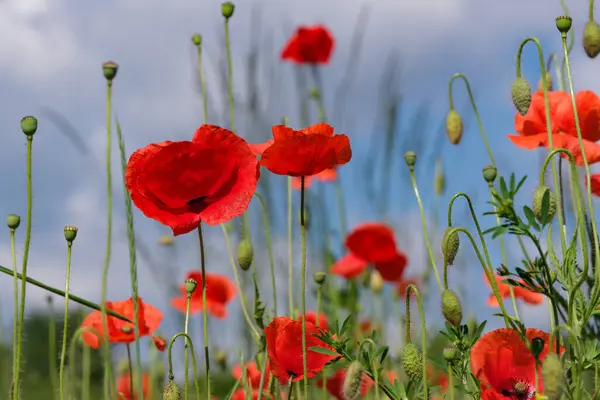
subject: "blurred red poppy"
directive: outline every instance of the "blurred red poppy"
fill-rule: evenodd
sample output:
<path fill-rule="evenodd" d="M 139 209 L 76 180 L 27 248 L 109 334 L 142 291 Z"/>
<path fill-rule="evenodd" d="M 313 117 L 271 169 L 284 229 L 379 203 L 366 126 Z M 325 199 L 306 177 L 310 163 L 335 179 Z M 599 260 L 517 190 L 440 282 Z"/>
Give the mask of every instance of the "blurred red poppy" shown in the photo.
<path fill-rule="evenodd" d="M 227 312 L 226 305 L 236 296 L 236 287 L 227 276 L 210 273 L 206 273 L 206 299 L 208 312 L 215 317 L 221 319 L 227 317 Z M 202 288 L 202 276 L 201 271 L 191 271 L 187 274 L 186 279 L 194 279 L 197 283 L 197 287 L 191 296 L 190 307 L 190 314 L 198 313 L 203 311 Z M 171 299 L 171 305 L 180 312 L 185 313 L 187 304 L 187 292 L 184 285 L 180 285 L 180 290 L 181 296 Z"/>
<path fill-rule="evenodd" d="M 131 375 L 128 373 L 120 376 L 117 381 L 117 391 L 119 394 L 119 400 L 137 400 L 142 396 L 139 396 L 139 391 L 135 389 L 135 393 L 131 386 Z M 150 383 L 150 378 L 148 374 L 144 372 L 142 375 L 142 388 L 143 394 L 145 399 L 148 399 L 151 384 Z M 134 388 L 136 388 L 137 382 L 138 377 L 134 374 L 133 379 Z"/>
<path fill-rule="evenodd" d="M 315 175 L 305 177 L 305 188 L 307 188 L 311 185 L 313 180 L 318 180 L 322 182 L 332 182 L 336 180 L 337 176 L 337 172 L 335 168 L 330 168 L 323 171 Z M 297 190 L 301 190 L 301 178 L 296 177 L 292 179 L 292 187 Z"/>
<path fill-rule="evenodd" d="M 307 313 L 306 311 L 306 321 L 316 325 L 317 326 L 323 330 L 328 330 L 328 321 L 326 315 L 323 313 L 319 313 L 319 324 L 317 324 L 317 316 L 316 312 L 312 311 L 308 311 Z M 301 322 L 302 320 L 302 316 L 300 316 L 297 320 Z"/>
<path fill-rule="evenodd" d="M 347 400 L 343 392 L 343 386 L 346 376 L 347 372 L 347 368 L 343 368 L 337 370 L 333 376 L 327 379 L 325 384 L 327 392 L 337 400 Z M 365 373 L 362 376 L 360 392 L 359 397 L 363 397 L 367 395 L 368 392 L 374 383 Z M 317 380 L 317 387 L 323 387 L 323 383 L 322 380 Z"/>
<path fill-rule="evenodd" d="M 260 164 L 268 169 L 274 174 L 298 177 L 315 175 L 324 171 L 349 162 L 352 156 L 349 139 L 345 134 L 334 134 L 334 128 L 324 123 L 319 123 L 298 131 L 282 125 L 272 127 L 274 140 L 261 144 L 251 146 L 252 150 L 262 156 Z"/>
<path fill-rule="evenodd" d="M 568 93 L 561 91 L 554 91 L 549 93 L 550 107 L 550 114 L 552 126 L 552 139 L 554 148 L 563 148 L 569 150 L 574 156 L 576 164 L 580 166 L 584 166 L 583 155 L 579 145 L 571 99 Z M 524 116 L 517 113 L 515 119 L 515 129 L 518 135 L 508 135 L 510 140 L 519 147 L 531 150 L 541 147 L 549 147 L 546 121 L 545 104 L 543 92 L 537 92 L 532 95 L 532 101 L 528 113 Z M 594 93 L 590 91 L 580 91 L 575 96 L 581 131 L 582 139 L 587 159 L 590 164 L 600 161 L 600 145 L 596 143 L 600 138 L 600 98 Z"/>
<path fill-rule="evenodd" d="M 83 341 L 89 346 L 93 348 L 99 348 L 104 337 L 110 343 L 131 343 L 135 341 L 134 325 L 112 316 L 107 315 L 107 331 L 105 335 L 102 324 L 102 315 L 101 311 L 95 310 L 86 316 L 82 323 L 82 327 L 92 328 L 95 331 L 87 331 L 82 334 Z M 151 305 L 145 303 L 138 296 L 138 328 L 140 337 L 147 336 L 151 336 L 154 341 L 156 346 L 160 351 L 164 351 L 165 343 L 162 338 L 153 335 L 153 332 L 159 328 L 163 315 L 158 309 Z M 106 302 L 106 308 L 122 315 L 132 321 L 134 321 L 134 309 L 133 298 L 127 300 L 115 302 Z"/>
<path fill-rule="evenodd" d="M 541 304 L 543 300 L 543 295 L 535 290 L 530 290 L 517 286 L 512 286 L 515 298 L 523 300 L 526 304 L 535 305 Z M 502 282 L 505 278 L 495 275 L 496 282 L 501 296 L 504 299 L 509 298 L 511 285 Z M 498 301 L 495 295 L 493 293 L 488 296 L 487 304 L 491 307 L 499 307 Z M 490 282 L 488 281 L 487 276 L 484 275 L 484 279 L 487 286 L 491 288 Z M 524 285 L 525 285 L 524 281 L 520 279 L 512 279 Z"/>
<path fill-rule="evenodd" d="M 294 34 L 288 41 L 281 53 L 281 59 L 300 64 L 324 64 L 328 63 L 334 47 L 334 39 L 328 29 L 320 25 L 315 26 L 302 26 L 298 28 Z"/>
<path fill-rule="evenodd" d="M 172 228 L 174 236 L 187 233 L 197 228 L 201 222 L 211 225 L 218 225 L 229 221 L 245 212 L 255 192 L 260 172 L 257 159 L 244 140 L 230 131 L 213 125 L 202 125 L 195 133 L 192 141 L 154 143 L 136 151 L 130 157 L 125 174 L 126 186 L 134 203 L 146 216 Z"/>
<path fill-rule="evenodd" d="M 407 290 L 410 284 L 415 285 L 418 289 L 419 285 L 419 280 L 414 278 L 407 278 L 400 280 L 397 284 L 397 293 L 400 299 L 401 300 L 405 299 Z M 414 296 L 414 292 L 411 291 L 411 296 Z"/>
<path fill-rule="evenodd" d="M 591 184 L 591 193 L 596 196 L 600 196 L 600 174 L 593 174 L 590 176 Z M 585 180 L 586 184 L 586 188 L 587 186 L 587 180 Z"/>
<path fill-rule="evenodd" d="M 258 389 L 260 387 L 260 383 L 262 372 L 259 368 L 258 370 L 256 363 L 252 361 L 245 364 L 246 372 L 246 380 L 247 384 L 254 389 Z M 232 373 L 233 377 L 237 380 L 241 379 L 243 372 L 242 367 L 239 363 L 233 368 Z M 270 367 L 268 361 L 267 363 L 265 373 L 265 382 L 268 383 L 270 374 Z"/>
<path fill-rule="evenodd" d="M 487 400 L 506 397 L 497 397 L 509 393 L 516 398 L 531 398 L 526 396 L 535 394 L 536 361 L 516 330 L 507 328 L 502 328 L 490 332 L 484 335 L 476 342 L 471 351 L 471 359 L 472 371 L 477 378 L 482 381 L 482 385 L 488 386 L 481 398 Z M 529 328 L 526 331 L 526 336 L 529 341 L 538 338 L 543 340 L 544 346 L 538 357 L 542 363 L 550 350 L 555 348 L 555 343 L 550 343 L 550 335 L 537 329 Z M 539 392 L 543 394 L 543 382 L 541 378 L 541 366 L 537 366 L 539 381 Z M 561 353 L 565 350 L 561 347 Z"/>
<path fill-rule="evenodd" d="M 302 323 L 287 317 L 277 317 L 271 321 L 264 331 L 266 336 L 267 352 L 269 358 L 272 374 L 279 380 L 281 384 L 287 384 L 291 376 L 295 382 L 304 378 L 303 371 L 302 334 Z M 315 347 L 320 347 L 333 351 L 331 347 L 315 336 L 319 334 L 319 330 L 316 325 L 307 321 L 306 326 L 307 370 L 307 378 L 311 378 L 319 373 L 327 363 L 335 358 L 334 356 L 318 353 L 308 349 Z"/>

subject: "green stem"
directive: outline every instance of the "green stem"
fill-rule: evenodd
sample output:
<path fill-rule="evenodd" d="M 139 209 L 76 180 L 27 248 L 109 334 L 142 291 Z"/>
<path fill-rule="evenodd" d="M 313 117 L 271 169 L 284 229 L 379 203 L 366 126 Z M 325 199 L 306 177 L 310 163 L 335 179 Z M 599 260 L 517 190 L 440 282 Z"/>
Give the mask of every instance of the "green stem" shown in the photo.
<path fill-rule="evenodd" d="M 52 392 L 53 394 L 52 399 L 56 399 L 56 395 L 59 391 L 60 384 L 58 374 L 57 376 L 56 355 L 56 324 L 54 318 L 55 314 L 52 297 L 48 296 L 49 314 L 51 318 L 49 318 L 49 334 L 48 338 L 49 360 L 50 375 L 52 387 Z M 15 281 L 18 282 L 18 279 L 15 278 Z"/>
<path fill-rule="evenodd" d="M 589 0 L 589 21 L 594 21 L 594 0 Z"/>
<path fill-rule="evenodd" d="M 192 359 L 192 364 L 194 376 L 195 385 L 196 393 L 196 398 L 199 399 L 201 398 L 200 386 L 198 380 L 197 366 L 196 361 L 195 352 L 192 340 L 188 334 L 181 332 L 171 338 L 168 345 L 168 357 L 169 379 L 171 382 L 174 378 L 173 372 L 172 353 L 172 348 L 174 343 L 176 339 L 182 336 L 185 338 L 190 348 Z"/>
<path fill-rule="evenodd" d="M 235 117 L 233 93 L 233 74 L 232 63 L 231 50 L 230 37 L 229 22 L 229 18 L 225 18 L 224 22 L 225 36 L 225 42 L 227 58 L 227 65 L 228 87 L 228 95 L 229 113 L 232 132 L 236 133 Z"/>
<path fill-rule="evenodd" d="M 294 278 L 293 275 L 293 242 L 292 244 L 293 236 L 293 216 L 292 187 L 292 177 L 288 177 L 287 194 L 287 207 L 288 251 L 288 290 L 289 310 L 289 314 L 290 318 L 294 318 L 294 308 L 293 285 Z"/>
<path fill-rule="evenodd" d="M 454 390 L 453 375 L 452 368 L 449 364 L 448 369 L 448 388 L 450 400 L 454 400 Z"/>
<path fill-rule="evenodd" d="M 407 288 L 405 301 L 407 310 L 410 310 L 410 295 L 411 289 L 414 294 L 416 298 L 419 309 L 420 316 L 421 322 L 422 350 L 423 380 L 423 393 L 428 394 L 427 369 L 427 343 L 426 324 L 425 317 L 422 300 L 419 292 L 416 286 L 410 283 Z M 410 333 L 409 324 L 410 312 L 408 312 L 407 317 L 406 330 L 407 342 L 410 343 Z"/>
<path fill-rule="evenodd" d="M 205 268 L 206 268 L 204 244 L 202 230 L 202 225 L 200 224 L 197 229 L 199 242 L 201 261 L 202 291 L 203 317 L 203 337 L 205 361 L 205 373 L 207 389 L 207 400 L 211 400 L 210 368 L 209 345 L 208 329 L 206 289 L 206 273 Z"/>
<path fill-rule="evenodd" d="M 83 352 L 82 361 L 83 365 L 82 372 L 82 400 L 90 400 L 90 391 L 91 357 L 91 348 L 88 346 L 83 346 Z"/>
<path fill-rule="evenodd" d="M 300 218 L 302 252 L 301 259 L 301 283 L 302 289 L 301 296 L 302 318 L 302 342 L 303 364 L 303 370 L 304 392 L 305 396 L 308 396 L 308 385 L 307 352 L 306 323 L 306 260 L 307 256 L 306 241 L 305 210 L 305 177 L 301 176 L 301 181 Z"/>
<path fill-rule="evenodd" d="M 416 181 L 414 171 L 414 167 L 409 167 L 411 180 L 415 195 L 419 206 L 421 218 L 423 233 L 431 264 L 433 268 L 438 286 L 441 294 L 443 291 L 443 289 L 436 263 L 435 257 L 432 250 L 428 235 L 424 209 L 422 203 Z"/>
<path fill-rule="evenodd" d="M 275 273 L 275 268 L 274 259 L 271 240 L 270 227 L 267 209 L 266 203 L 263 197 L 259 193 L 255 193 L 255 195 L 259 200 L 261 204 L 262 213 L 265 229 L 265 234 L 269 259 L 270 267 L 271 280 L 273 293 L 273 301 L 274 317 L 277 317 L 277 295 Z"/>
<path fill-rule="evenodd" d="M 27 137 L 27 211 L 26 234 L 24 248 L 22 267 L 22 276 L 27 277 L 28 258 L 31 239 L 32 221 L 32 144 L 33 136 L 29 135 Z M 18 400 L 20 393 L 20 382 L 21 360 L 25 307 L 26 291 L 26 282 L 22 279 L 20 294 L 20 306 L 18 332 L 17 339 L 17 349 L 14 384 L 13 391 L 13 396 L 14 400 Z"/>
<path fill-rule="evenodd" d="M 184 399 L 186 400 L 188 399 L 189 379 L 189 360 L 188 341 L 189 340 L 185 339 L 185 343 L 184 350 L 185 351 L 184 358 L 184 368 L 185 372 L 184 381 Z M 186 335 L 189 335 L 188 331 L 190 311 L 191 299 L 192 293 L 188 293 L 186 303 L 186 309 L 184 327 L 184 331 Z M 206 314 L 206 308 L 204 308 L 202 313 Z"/>
<path fill-rule="evenodd" d="M 82 326 L 77 329 L 73 335 L 70 340 L 69 349 L 69 362 L 70 374 L 69 378 L 70 388 L 70 393 L 73 394 L 76 392 L 77 373 L 75 359 L 76 361 L 76 356 L 75 352 L 77 344 L 81 343 L 81 338 L 84 333 L 90 333 L 95 335 L 101 337 L 97 329 L 89 326 Z M 101 346 L 110 346 L 110 344 L 105 340 L 101 340 Z M 89 350 L 89 346 L 84 344 L 82 348 Z M 89 398 L 89 392 L 87 398 L 84 394 L 83 399 L 86 400 Z M 88 375 L 88 382 L 89 380 L 89 373 Z"/>
<path fill-rule="evenodd" d="M 291 379 L 290 378 L 290 382 L 288 386 L 287 400 L 291 400 L 292 398 L 292 393 L 294 385 L 294 381 Z"/>
<path fill-rule="evenodd" d="M 17 367 L 17 360 L 19 357 L 17 350 L 17 346 L 19 334 L 19 293 L 17 273 L 17 265 L 15 239 L 15 229 L 10 229 L 10 238 L 11 254 L 13 266 L 14 286 L 14 301 L 13 308 L 14 306 L 13 325 L 13 352 L 12 373 L 13 383 L 17 388 L 16 383 L 18 378 Z M 50 358 L 52 364 L 55 363 L 56 354 L 53 354 Z M 50 324 L 54 329 L 53 319 Z"/>
<path fill-rule="evenodd" d="M 64 370 L 67 346 L 68 329 L 69 311 L 69 295 L 70 273 L 71 268 L 72 246 L 72 241 L 68 241 L 67 246 L 66 279 L 65 277 L 65 296 L 64 315 L 63 332 L 62 345 L 59 370 L 59 391 L 61 400 L 65 400 L 64 385 L 63 387 L 64 377 Z"/>
<path fill-rule="evenodd" d="M 322 300 L 323 284 L 321 283 L 317 285 L 317 294 L 316 323 L 317 327 L 320 327 L 321 311 Z M 326 378 L 325 374 L 320 374 L 323 376 L 321 377 L 322 383 L 322 394 L 323 400 L 327 400 Z"/>
<path fill-rule="evenodd" d="M 203 104 L 203 120 L 206 125 L 208 123 L 207 96 L 206 80 L 203 68 L 202 57 L 202 44 L 198 44 L 197 47 L 198 58 L 198 62 L 197 66 L 200 79 Z"/>
<path fill-rule="evenodd" d="M 261 400 L 262 398 L 264 387 L 266 374 L 266 370 L 269 363 L 268 359 L 265 358 L 262 365 L 261 370 L 261 377 L 259 385 L 258 394 L 257 400 Z M 258 358 L 257 356 L 257 360 L 258 362 Z"/>
<path fill-rule="evenodd" d="M 133 378 L 133 369 L 130 343 L 127 343 L 126 346 L 127 358 L 128 362 L 129 374 L 129 383 L 131 392 L 135 398 L 135 394 Z M 143 391 L 142 387 L 139 387 L 139 392 L 143 394 Z"/>

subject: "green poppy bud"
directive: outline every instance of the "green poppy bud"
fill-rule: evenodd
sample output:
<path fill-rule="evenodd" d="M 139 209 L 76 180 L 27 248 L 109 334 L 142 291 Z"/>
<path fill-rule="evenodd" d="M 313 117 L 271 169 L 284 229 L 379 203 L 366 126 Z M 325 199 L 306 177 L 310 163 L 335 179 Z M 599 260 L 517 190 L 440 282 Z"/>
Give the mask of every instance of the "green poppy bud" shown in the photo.
<path fill-rule="evenodd" d="M 32 116 L 27 116 L 21 119 L 21 128 L 23 133 L 29 137 L 31 137 L 36 133 L 38 125 L 38 119 Z"/>
<path fill-rule="evenodd" d="M 238 260 L 238 264 L 242 270 L 247 271 L 251 267 L 253 260 L 253 249 L 251 243 L 247 239 L 243 239 L 238 245 L 237 252 Z"/>
<path fill-rule="evenodd" d="M 448 113 L 446 119 L 446 132 L 449 139 L 452 144 L 457 145 L 460 143 L 463 133 L 463 123 L 461 118 L 457 111 L 452 108 Z"/>
<path fill-rule="evenodd" d="M 547 192 L 549 197 L 548 220 L 552 219 L 556 212 L 556 198 L 553 192 L 546 186 L 539 186 L 536 190 L 534 194 L 533 202 L 532 206 L 534 215 L 541 224 L 543 215 L 542 210 L 543 200 Z"/>
<path fill-rule="evenodd" d="M 556 400 L 560 399 L 563 389 L 564 376 L 563 371 L 562 364 L 557 354 L 553 353 L 549 353 L 543 361 L 541 371 L 544 384 L 544 394 L 551 400 Z"/>
<path fill-rule="evenodd" d="M 525 78 L 521 77 L 517 77 L 513 82 L 511 92 L 513 104 L 517 110 L 522 116 L 526 115 L 529 109 L 531 102 L 531 87 L 529 83 Z"/>
<path fill-rule="evenodd" d="M 362 364 L 358 361 L 353 361 L 347 369 L 345 378 L 342 387 L 342 391 L 344 399 L 349 400 L 355 400 L 359 398 L 361 393 L 362 386 L 363 368 Z"/>
<path fill-rule="evenodd" d="M 227 19 L 231 18 L 233 14 L 235 9 L 235 5 L 231 2 L 223 2 L 221 6 L 222 15 Z"/>
<path fill-rule="evenodd" d="M 497 168 L 491 165 L 485 166 L 482 171 L 484 179 L 489 183 L 493 183 L 495 180 L 497 176 Z"/>
<path fill-rule="evenodd" d="M 406 164 L 410 167 L 413 168 L 416 163 L 417 157 L 415 152 L 409 151 L 410 152 L 406 152 L 404 156 Z"/>
<path fill-rule="evenodd" d="M 11 230 L 15 230 L 19 227 L 20 223 L 20 218 L 18 215 L 12 214 L 8 214 L 7 217 L 7 225 Z"/>
<path fill-rule="evenodd" d="M 68 243 L 72 243 L 75 239 L 76 238 L 78 229 L 74 226 L 65 226 L 64 228 L 64 232 L 65 238 Z"/>
<path fill-rule="evenodd" d="M 444 232 L 442 239 L 442 253 L 447 259 L 448 265 L 453 265 L 458 252 L 459 251 L 460 241 L 458 232 L 451 232 L 455 227 L 447 227 Z M 447 255 L 445 254 L 447 250 Z"/>
<path fill-rule="evenodd" d="M 179 389 L 175 382 L 171 379 L 170 379 L 168 383 L 163 390 L 162 396 L 162 400 L 180 400 L 181 398 L 180 390 Z"/>
<path fill-rule="evenodd" d="M 422 355 L 420 351 L 415 345 L 411 343 L 407 343 L 404 348 L 402 357 L 403 361 L 403 367 L 408 377 L 412 380 L 416 381 L 420 381 L 423 377 L 423 360 Z"/>
<path fill-rule="evenodd" d="M 589 58 L 595 58 L 600 52 L 600 26 L 594 21 L 589 21 L 586 25 L 584 29 L 583 41 L 583 45 L 585 52 Z"/>
<path fill-rule="evenodd" d="M 119 66 L 116 62 L 109 61 L 102 64 L 102 68 L 104 76 L 108 82 L 112 82 L 112 80 L 116 77 L 118 70 Z"/>
<path fill-rule="evenodd" d="M 462 309 L 461 304 L 457 296 L 452 290 L 446 289 L 442 294 L 442 313 L 447 321 L 454 326 L 457 327 L 461 324 L 462 320 Z"/>

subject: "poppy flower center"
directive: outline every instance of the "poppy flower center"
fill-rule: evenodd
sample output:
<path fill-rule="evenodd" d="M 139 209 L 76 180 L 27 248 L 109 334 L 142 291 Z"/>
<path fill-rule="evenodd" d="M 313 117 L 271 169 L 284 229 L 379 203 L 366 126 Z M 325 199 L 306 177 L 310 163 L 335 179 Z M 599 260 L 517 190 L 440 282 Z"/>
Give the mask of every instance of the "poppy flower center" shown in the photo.
<path fill-rule="evenodd" d="M 529 382 L 525 380 L 514 380 L 512 384 L 512 388 L 509 390 L 503 390 L 502 395 L 518 400 L 524 400 L 533 398 L 535 394 L 535 390 L 533 386 Z"/>

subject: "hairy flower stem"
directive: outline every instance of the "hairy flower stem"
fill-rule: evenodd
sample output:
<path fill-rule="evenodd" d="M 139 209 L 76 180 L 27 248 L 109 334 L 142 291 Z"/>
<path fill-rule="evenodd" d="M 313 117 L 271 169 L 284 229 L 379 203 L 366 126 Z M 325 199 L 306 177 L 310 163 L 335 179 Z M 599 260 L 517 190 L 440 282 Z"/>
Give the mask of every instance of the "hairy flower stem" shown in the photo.
<path fill-rule="evenodd" d="M 69 371 L 70 394 L 74 394 L 76 392 L 77 374 L 75 361 L 76 357 L 75 351 L 78 344 L 82 343 L 81 337 L 85 333 L 91 333 L 98 336 L 98 330 L 89 326 L 80 326 L 70 339 L 69 350 L 69 365 L 70 373 Z M 84 343 L 83 345 L 84 353 L 84 363 L 82 397 L 83 400 L 89 400 L 89 380 L 90 376 L 89 365 L 89 357 L 90 349 L 88 345 Z M 101 346 L 110 346 L 110 344 L 105 340 L 101 341 Z"/>
<path fill-rule="evenodd" d="M 412 291 L 416 298 L 419 309 L 421 324 L 422 351 L 423 369 L 423 393 L 428 394 L 427 369 L 427 365 L 428 361 L 427 356 L 427 339 L 425 315 L 423 307 L 423 303 L 419 292 L 417 288 L 414 284 L 410 284 L 407 288 L 405 299 L 406 307 L 406 343 L 411 343 L 410 330 L 410 295 Z"/>
<path fill-rule="evenodd" d="M 302 342 L 303 364 L 304 397 L 308 397 L 308 387 L 307 352 L 306 321 L 306 260 L 307 256 L 306 241 L 305 210 L 305 177 L 302 175 L 301 180 L 300 216 L 301 240 L 302 249 L 301 262 L 301 283 L 302 289 L 301 296 L 302 318 Z"/>
<path fill-rule="evenodd" d="M 197 67 L 200 80 L 202 97 L 203 105 L 203 120 L 204 124 L 208 124 L 207 92 L 206 81 L 203 67 L 202 58 L 202 44 L 200 44 L 196 46 L 197 48 L 198 58 Z"/>
<path fill-rule="evenodd" d="M 323 289 L 323 285 L 318 283 L 317 288 L 317 296 L 316 319 L 316 323 L 317 327 L 320 327 L 321 315 L 322 295 Z M 326 378 L 325 374 L 320 374 L 322 375 L 321 380 L 322 378 L 322 394 L 323 400 L 327 400 Z"/>
<path fill-rule="evenodd" d="M 61 400 L 65 400 L 64 385 L 64 372 L 67 344 L 68 331 L 69 313 L 69 294 L 70 274 L 71 268 L 72 246 L 72 241 L 67 241 L 66 279 L 65 277 L 65 297 L 64 314 L 63 331 L 62 346 L 60 358 L 59 375 L 59 391 Z"/>
<path fill-rule="evenodd" d="M 202 289 L 203 319 L 203 337 L 205 361 L 206 395 L 207 400 L 211 400 L 210 368 L 209 346 L 208 327 L 207 310 L 206 287 L 206 273 L 205 268 L 206 268 L 204 243 L 202 229 L 201 223 L 197 228 L 198 234 L 201 263 Z"/>
<path fill-rule="evenodd" d="M 267 366 L 269 363 L 268 357 L 265 357 L 262 364 L 261 369 L 261 377 L 259 385 L 257 400 L 261 400 L 262 398 L 264 388 L 266 373 Z M 258 362 L 258 357 L 257 360 Z"/>
<path fill-rule="evenodd" d="M 186 400 L 188 399 L 189 377 L 189 350 L 188 341 L 186 337 L 185 342 L 184 349 L 184 368 L 185 372 L 184 381 L 184 399 Z M 188 293 L 186 301 L 186 309 L 184 327 L 184 333 L 189 336 L 189 323 L 190 309 L 192 293 Z M 205 307 L 203 310 L 206 310 Z M 205 314 L 206 312 L 202 312 Z"/>
<path fill-rule="evenodd" d="M 51 381 L 52 389 L 53 394 L 52 399 L 56 399 L 56 394 L 59 393 L 59 389 L 60 385 L 59 381 L 59 377 L 57 373 L 56 358 L 56 324 L 54 318 L 55 314 L 52 297 L 48 296 L 47 302 L 48 304 L 48 314 L 53 318 L 49 318 L 48 329 L 48 337 L 49 371 Z"/>
<path fill-rule="evenodd" d="M 275 269 L 273 252 L 271 238 L 269 221 L 266 203 L 264 199 L 259 193 L 255 193 L 255 195 L 259 200 L 261 204 L 261 208 L 265 230 L 265 234 L 270 267 L 271 281 L 273 293 L 273 307 L 274 317 L 277 317 L 277 293 L 276 286 Z"/>
<path fill-rule="evenodd" d="M 22 267 L 22 276 L 26 278 L 27 274 L 28 258 L 31 239 L 32 221 L 32 147 L 33 135 L 27 135 L 27 210 L 26 233 L 24 248 Z M 20 393 L 21 352 L 22 352 L 24 318 L 25 310 L 26 288 L 26 281 L 22 279 L 20 291 L 20 304 L 18 331 L 16 344 L 17 348 L 16 353 L 13 387 L 13 396 L 14 400 L 18 400 Z"/>
<path fill-rule="evenodd" d="M 10 229 L 10 237 L 11 255 L 13 267 L 14 298 L 13 322 L 13 351 L 12 374 L 13 382 L 17 382 L 18 374 L 16 369 L 17 367 L 17 360 L 19 357 L 17 351 L 17 346 L 19 334 L 19 291 L 17 274 L 17 265 L 15 239 L 15 229 Z M 55 354 L 50 357 L 51 362 L 55 362 Z M 50 325 L 54 328 L 53 320 Z"/>
<path fill-rule="evenodd" d="M 129 384 L 131 389 L 131 393 L 132 393 L 134 397 L 136 392 L 134 388 L 133 375 L 133 369 L 131 351 L 131 347 L 129 343 L 126 344 L 127 359 L 128 363 L 129 379 Z M 142 386 L 138 388 L 139 393 L 143 393 L 143 391 Z"/>
<path fill-rule="evenodd" d="M 172 355 L 172 348 L 176 339 L 182 336 L 186 339 L 186 341 L 189 346 L 192 359 L 192 363 L 194 378 L 196 393 L 196 398 L 201 400 L 201 394 L 200 387 L 198 379 L 198 375 L 197 366 L 194 347 L 193 342 L 189 335 L 183 332 L 180 332 L 172 337 L 170 341 L 169 341 L 167 353 L 168 353 L 168 364 L 169 380 L 174 380 L 173 370 Z"/>
<path fill-rule="evenodd" d="M 421 218 L 423 233 L 431 264 L 433 268 L 436 280 L 441 294 L 443 291 L 443 289 L 438 270 L 434 254 L 432 250 L 428 235 L 427 226 L 424 209 L 422 203 L 419 192 L 415 177 L 414 170 L 414 166 L 409 167 L 411 180 L 414 192 L 419 206 Z"/>

